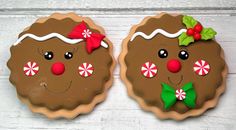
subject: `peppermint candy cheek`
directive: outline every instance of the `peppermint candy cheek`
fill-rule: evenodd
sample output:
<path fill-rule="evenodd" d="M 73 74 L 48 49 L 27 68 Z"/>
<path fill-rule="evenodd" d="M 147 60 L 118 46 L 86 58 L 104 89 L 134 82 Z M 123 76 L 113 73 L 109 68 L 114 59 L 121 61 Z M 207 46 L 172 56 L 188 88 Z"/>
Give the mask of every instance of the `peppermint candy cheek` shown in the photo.
<path fill-rule="evenodd" d="M 210 70 L 210 66 L 209 63 L 204 60 L 199 60 L 195 62 L 194 65 L 193 69 L 195 73 L 201 76 L 204 76 L 208 74 Z"/>
<path fill-rule="evenodd" d="M 88 77 L 92 75 L 94 71 L 94 69 L 92 65 L 93 64 L 90 64 L 85 62 L 78 67 L 79 74 L 83 77 Z"/>
<path fill-rule="evenodd" d="M 39 70 L 39 66 L 36 62 L 32 62 L 30 61 L 26 63 L 23 68 L 24 74 L 27 76 L 33 76 L 37 74 Z"/>
<path fill-rule="evenodd" d="M 157 67 L 154 63 L 150 62 L 147 62 L 143 64 L 141 68 L 141 72 L 143 76 L 145 76 L 147 78 L 151 78 L 157 75 Z"/>

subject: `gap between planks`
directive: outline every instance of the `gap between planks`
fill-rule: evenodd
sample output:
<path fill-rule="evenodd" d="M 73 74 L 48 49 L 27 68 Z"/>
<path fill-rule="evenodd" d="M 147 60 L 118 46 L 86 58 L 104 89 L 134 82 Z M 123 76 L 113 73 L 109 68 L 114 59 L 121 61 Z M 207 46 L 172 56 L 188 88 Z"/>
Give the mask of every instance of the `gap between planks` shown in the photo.
<path fill-rule="evenodd" d="M 89 15 L 115 15 L 122 15 L 126 16 L 133 15 L 139 15 L 137 16 L 144 15 L 152 15 L 163 12 L 172 13 L 179 13 L 193 15 L 210 15 L 215 16 L 215 15 L 219 16 L 223 15 L 230 16 L 235 16 L 236 14 L 236 7 L 232 9 L 226 9 L 222 8 L 218 9 L 219 8 L 211 9 L 206 8 L 204 9 L 197 9 L 191 8 L 187 9 L 183 8 L 163 9 L 158 8 L 148 9 L 106 9 L 108 10 L 103 9 L 99 10 L 101 9 L 95 10 L 97 9 L 92 10 L 86 9 L 71 9 L 67 8 L 59 9 L 61 8 L 55 9 L 34 9 L 36 8 L 30 9 L 16 9 L 18 8 L 10 9 L 1 9 L 0 7 L 0 15 L 47 15 L 51 14 L 55 12 L 59 12 L 63 13 L 70 12 L 74 12 L 78 14 Z"/>

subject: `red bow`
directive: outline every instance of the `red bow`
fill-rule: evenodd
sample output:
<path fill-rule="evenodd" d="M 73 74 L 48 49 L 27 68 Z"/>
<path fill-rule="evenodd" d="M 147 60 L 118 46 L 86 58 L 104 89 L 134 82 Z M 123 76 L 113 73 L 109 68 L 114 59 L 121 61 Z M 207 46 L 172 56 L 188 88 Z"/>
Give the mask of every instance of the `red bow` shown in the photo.
<path fill-rule="evenodd" d="M 88 30 L 84 21 L 83 20 L 80 24 L 73 28 L 73 30 L 69 33 L 68 37 L 71 39 L 84 39 L 86 42 L 86 48 L 88 53 L 90 53 L 95 49 L 101 46 L 101 42 L 105 37 L 104 35 L 96 33 L 91 32 L 89 29 Z"/>

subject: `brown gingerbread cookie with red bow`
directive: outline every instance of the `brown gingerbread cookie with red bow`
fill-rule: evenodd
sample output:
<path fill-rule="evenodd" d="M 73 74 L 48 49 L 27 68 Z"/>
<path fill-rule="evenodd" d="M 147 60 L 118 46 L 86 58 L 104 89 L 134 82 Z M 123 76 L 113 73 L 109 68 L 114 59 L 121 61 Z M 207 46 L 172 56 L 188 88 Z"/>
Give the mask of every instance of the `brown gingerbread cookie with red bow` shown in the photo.
<path fill-rule="evenodd" d="M 112 83 L 112 74 L 115 62 L 112 55 L 112 44 L 105 35 L 104 30 L 99 26 L 94 24 L 92 20 L 86 17 L 77 16 L 75 13 L 61 14 L 56 13 L 48 17 L 38 19 L 36 22 L 26 29 L 19 35 L 19 39 L 15 42 L 11 48 L 11 56 L 7 64 L 11 72 L 10 77 L 10 81 L 16 88 L 18 96 L 22 101 L 28 105 L 33 112 L 41 113 L 50 118 L 57 118 L 61 117 L 66 118 L 73 118 L 80 114 L 89 112 L 99 103 L 105 99 L 108 89 Z"/>
<path fill-rule="evenodd" d="M 163 13 L 157 16 L 149 17 L 145 18 L 141 23 L 133 27 L 127 37 L 123 42 L 123 49 L 119 59 L 121 66 L 121 77 L 127 86 L 128 94 L 136 100 L 144 110 L 150 111 L 160 118 L 163 119 L 171 118 L 177 120 L 181 120 L 191 116 L 198 116 L 208 109 L 216 106 L 220 96 L 225 91 L 225 83 L 227 71 L 227 66 L 225 62 L 222 49 L 218 43 L 213 39 L 216 34 L 213 28 L 205 27 L 198 21 L 191 16 L 181 15 L 172 15 Z"/>

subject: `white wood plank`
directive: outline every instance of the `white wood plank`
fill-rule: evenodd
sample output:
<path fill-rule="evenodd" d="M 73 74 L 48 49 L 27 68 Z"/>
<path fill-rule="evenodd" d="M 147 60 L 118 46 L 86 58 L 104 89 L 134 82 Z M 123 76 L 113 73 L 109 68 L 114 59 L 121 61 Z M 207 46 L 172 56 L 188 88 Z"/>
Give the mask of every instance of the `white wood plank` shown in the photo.
<path fill-rule="evenodd" d="M 234 69 L 236 65 L 236 56 L 235 58 L 236 52 L 236 38 L 235 36 L 236 32 L 235 27 L 236 29 L 236 16 L 225 15 L 205 14 L 206 15 L 193 14 L 193 16 L 197 18 L 204 25 L 213 27 L 218 33 L 216 37 L 217 41 L 221 44 L 225 51 L 226 55 L 226 60 L 229 66 L 229 73 L 236 73 L 236 69 Z M 10 56 L 9 49 L 13 42 L 15 42 L 19 33 L 26 27 L 30 25 L 39 17 L 45 16 L 46 14 L 42 15 L 0 15 L 0 27 L 1 31 L 0 36 L 0 46 L 1 44 L 0 51 L 0 76 L 5 76 L 9 75 L 9 71 L 6 66 L 6 63 Z M 97 15 L 85 15 L 90 17 L 98 24 L 104 27 L 107 33 L 107 37 L 113 42 L 114 46 L 114 52 L 116 59 L 121 51 L 121 44 L 122 40 L 126 37 L 132 25 L 137 24 L 147 15 L 154 15 L 156 12 L 149 12 L 144 15 L 113 15 L 111 14 L 107 15 L 100 13 Z M 118 65 L 115 71 L 115 75 L 119 75 L 119 67 Z"/>
<path fill-rule="evenodd" d="M 235 0 L 200 0 L 202 1 L 196 0 L 176 0 L 172 1 L 164 0 L 133 0 L 113 0 L 109 1 L 105 0 L 69 0 L 63 1 L 59 0 L 37 0 L 39 1 L 31 0 L 23 0 L 25 1 L 19 0 L 1 0 L 0 8 L 5 9 L 22 9 L 31 10 L 32 8 L 37 9 L 68 9 L 72 9 L 93 10 L 109 10 L 136 9 L 140 10 L 168 9 L 172 10 L 175 9 L 182 8 L 186 9 L 193 8 L 203 8 L 207 7 L 207 9 L 226 8 L 231 9 L 236 7 L 236 3 Z"/>
<path fill-rule="evenodd" d="M 173 1 L 163 0 L 138 0 L 134 1 L 120 0 L 115 0 L 108 2 L 105 0 L 76 0 L 64 1 L 52 0 L 46 1 L 42 0 L 38 1 L 32 0 L 0 0 L 0 60 L 0 97 L 1 101 L 0 106 L 0 130 L 17 129 L 21 129 L 28 130 L 32 129 L 37 130 L 95 130 L 132 130 L 130 129 L 139 130 L 145 129 L 182 130 L 232 130 L 236 129 L 236 109 L 235 96 L 236 71 L 234 68 L 236 65 L 235 25 L 236 25 L 236 0 L 194 0 L 190 1 L 184 0 L 177 0 Z M 9 47 L 16 39 L 18 34 L 26 27 L 31 24 L 39 17 L 51 14 L 56 11 L 64 12 L 75 11 L 79 14 L 91 17 L 97 23 L 101 25 L 105 28 L 108 37 L 113 41 L 116 59 L 120 52 L 122 39 L 127 35 L 131 26 L 140 22 L 145 16 L 157 14 L 157 12 L 164 11 L 174 13 L 178 12 L 192 15 L 201 21 L 204 25 L 213 27 L 218 32 L 217 39 L 223 47 L 226 53 L 226 59 L 230 68 L 230 74 L 228 80 L 227 91 L 222 97 L 218 106 L 214 109 L 207 112 L 201 117 L 188 119 L 182 122 L 169 121 L 161 121 L 150 113 L 145 112 L 140 109 L 136 102 L 129 98 L 127 95 L 125 87 L 118 76 L 119 72 L 119 66 L 116 67 L 115 74 L 115 82 L 109 93 L 107 100 L 96 108 L 91 114 L 81 116 L 72 121 L 68 120 L 49 120 L 41 115 L 31 113 L 26 106 L 19 102 L 16 96 L 14 87 L 9 83 L 8 78 L 9 72 L 5 64 L 9 57 Z"/>
<path fill-rule="evenodd" d="M 24 105 L 17 99 L 15 89 L 9 82 L 7 78 L 0 78 L 0 97 L 1 101 L 0 106 L 0 129 L 8 130 L 9 129 L 21 129 L 27 130 L 31 129 L 38 130 L 46 129 L 55 130 L 64 130 L 62 129 L 72 130 L 76 129 L 83 130 L 128 130 L 134 129 L 135 130 L 140 130 L 145 129 L 149 130 L 153 129 L 174 130 L 190 130 L 188 129 L 197 130 L 232 130 L 236 129 L 236 102 L 235 104 L 236 94 L 235 96 L 236 88 L 235 86 L 236 82 L 236 74 L 232 74 L 228 76 L 227 84 L 227 89 L 225 94 L 221 97 L 220 102 L 216 108 L 208 111 L 202 116 L 188 119 L 184 121 L 180 122 L 169 120 L 162 121 L 158 119 L 152 114 L 144 111 L 140 109 L 136 102 L 131 99 L 127 96 L 126 89 L 123 83 L 121 83 L 120 78 L 116 76 L 113 86 L 109 92 L 108 98 L 105 102 L 101 104 L 90 114 L 81 116 L 72 121 L 63 119 L 57 120 L 48 120 L 43 116 L 38 114 L 34 114 L 30 112 L 26 106 Z"/>

